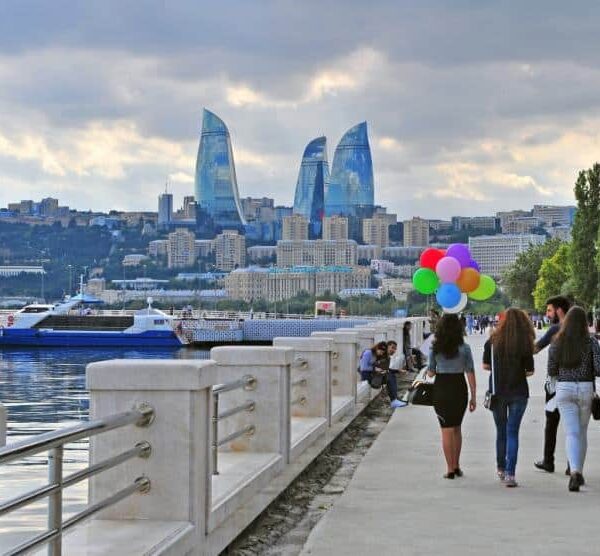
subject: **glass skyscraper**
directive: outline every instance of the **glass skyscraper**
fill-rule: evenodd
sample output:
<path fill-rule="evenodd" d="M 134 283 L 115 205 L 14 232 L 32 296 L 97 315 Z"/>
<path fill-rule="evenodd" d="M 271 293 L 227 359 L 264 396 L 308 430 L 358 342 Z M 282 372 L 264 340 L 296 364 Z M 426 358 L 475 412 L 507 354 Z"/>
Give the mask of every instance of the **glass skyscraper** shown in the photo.
<path fill-rule="evenodd" d="M 350 216 L 357 216 L 361 209 L 370 210 L 374 205 L 374 186 L 372 160 L 367 131 L 367 123 L 363 122 L 348 130 L 341 139 L 335 151 L 329 183 L 325 189 L 325 212 L 327 216 L 339 215 Z"/>
<path fill-rule="evenodd" d="M 305 148 L 300 167 L 295 193 L 293 212 L 303 216 L 309 221 L 309 237 L 314 238 L 320 237 L 321 232 L 322 220 L 324 213 L 324 197 L 329 177 L 329 168 L 328 164 L 326 138 L 321 136 L 311 141 Z"/>
<path fill-rule="evenodd" d="M 245 223 L 239 197 L 236 175 L 230 137 L 228 129 L 224 122 L 212 112 L 204 109 L 201 135 L 197 159 L 195 177 L 195 190 L 198 207 L 198 222 L 212 225 L 217 233 L 221 229 L 242 229 Z"/>

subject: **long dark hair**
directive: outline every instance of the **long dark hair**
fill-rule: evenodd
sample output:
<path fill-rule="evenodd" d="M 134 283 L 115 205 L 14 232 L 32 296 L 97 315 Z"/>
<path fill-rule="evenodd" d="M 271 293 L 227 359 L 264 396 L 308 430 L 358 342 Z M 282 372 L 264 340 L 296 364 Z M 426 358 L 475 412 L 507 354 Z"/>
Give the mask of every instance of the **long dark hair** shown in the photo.
<path fill-rule="evenodd" d="M 509 308 L 504 314 L 503 318 L 498 326 L 492 334 L 490 340 L 496 352 L 501 358 L 505 359 L 511 356 L 523 357 L 532 355 L 534 351 L 535 331 L 530 320 L 524 311 L 514 308 Z"/>
<path fill-rule="evenodd" d="M 559 366 L 566 369 L 572 369 L 578 367 L 582 362 L 585 350 L 589 341 L 589 334 L 585 310 L 579 306 L 573 306 L 567 313 L 559 331 L 554 337 L 553 342 L 556 346 L 558 358 Z"/>
<path fill-rule="evenodd" d="M 432 345 L 433 354 L 441 354 L 448 358 L 454 358 L 458 353 L 459 347 L 464 344 L 463 332 L 463 327 L 457 315 L 453 314 L 444 314 L 438 322 L 435 332 L 435 338 Z"/>

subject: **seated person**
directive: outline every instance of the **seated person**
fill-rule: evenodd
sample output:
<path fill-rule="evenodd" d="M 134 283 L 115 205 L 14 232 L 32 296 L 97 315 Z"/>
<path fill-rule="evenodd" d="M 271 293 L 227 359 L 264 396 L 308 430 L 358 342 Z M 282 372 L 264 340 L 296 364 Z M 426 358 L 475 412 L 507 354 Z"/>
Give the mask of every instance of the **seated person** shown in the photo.
<path fill-rule="evenodd" d="M 407 405 L 399 400 L 397 394 L 397 381 L 395 372 L 389 372 L 390 366 L 390 357 L 388 349 L 388 344 L 384 342 L 379 342 L 373 346 L 370 350 L 365 350 L 361 356 L 359 369 L 361 374 L 361 379 L 368 381 L 370 385 L 373 373 L 385 373 L 387 389 L 391 402 L 391 406 L 393 409 Z M 392 355 L 396 354 L 397 346 L 396 342 L 390 342 L 394 345 L 391 347 Z"/>

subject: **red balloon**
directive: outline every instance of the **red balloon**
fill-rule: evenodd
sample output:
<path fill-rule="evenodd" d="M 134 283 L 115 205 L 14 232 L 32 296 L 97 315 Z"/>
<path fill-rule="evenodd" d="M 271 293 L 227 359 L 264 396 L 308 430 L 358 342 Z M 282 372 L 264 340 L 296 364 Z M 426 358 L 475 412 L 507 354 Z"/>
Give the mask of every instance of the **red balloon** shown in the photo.
<path fill-rule="evenodd" d="M 428 268 L 435 271 L 436 266 L 440 259 L 442 259 L 445 255 L 445 251 L 440 249 L 432 248 L 428 248 L 421 254 L 420 259 L 420 266 L 424 268 Z"/>

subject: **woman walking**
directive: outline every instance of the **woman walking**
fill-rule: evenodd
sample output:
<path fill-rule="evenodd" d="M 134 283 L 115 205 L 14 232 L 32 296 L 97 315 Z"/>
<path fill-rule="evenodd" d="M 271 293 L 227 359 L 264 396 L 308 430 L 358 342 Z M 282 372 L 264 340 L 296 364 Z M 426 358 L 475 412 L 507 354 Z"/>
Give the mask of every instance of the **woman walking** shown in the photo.
<path fill-rule="evenodd" d="M 525 312 L 511 307 L 505 313 L 503 318 L 484 346 L 483 368 L 492 372 L 490 379 L 490 390 L 493 394 L 492 409 L 496 430 L 496 456 L 497 474 L 507 487 L 518 487 L 515 476 L 519 441 L 519 430 L 524 413 L 528 403 L 529 393 L 527 378 L 534 373 L 534 362 L 533 358 L 535 335 L 534 328 Z"/>
<path fill-rule="evenodd" d="M 452 479 L 463 476 L 459 463 L 462 445 L 461 425 L 468 404 L 470 412 L 474 411 L 476 406 L 476 384 L 472 354 L 470 347 L 464 343 L 464 334 L 462 324 L 455 314 L 446 314 L 441 317 L 435 332 L 435 338 L 430 351 L 427 375 L 435 378 L 433 393 L 434 407 L 441 429 L 443 451 L 447 466 L 447 472 L 443 478 Z M 468 381 L 471 396 L 469 400 L 466 376 Z"/>
<path fill-rule="evenodd" d="M 600 347 L 597 340 L 589 335 L 586 314 L 581 307 L 573 306 L 567 313 L 560 330 L 555 336 L 549 350 L 548 363 L 548 376 L 557 378 L 556 393 L 557 404 L 566 434 L 566 451 L 571 473 L 568 485 L 569 491 L 577 492 L 584 483 L 583 470 L 587 449 L 587 430 L 590 419 L 595 377 L 600 375 Z"/>

